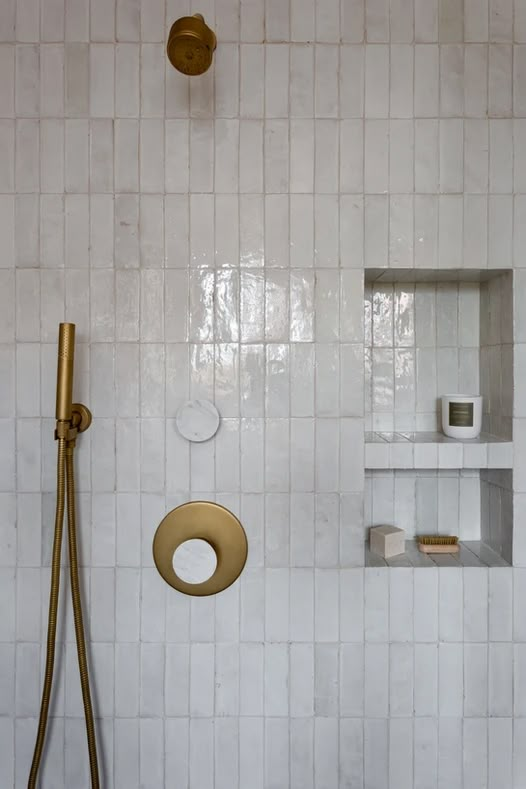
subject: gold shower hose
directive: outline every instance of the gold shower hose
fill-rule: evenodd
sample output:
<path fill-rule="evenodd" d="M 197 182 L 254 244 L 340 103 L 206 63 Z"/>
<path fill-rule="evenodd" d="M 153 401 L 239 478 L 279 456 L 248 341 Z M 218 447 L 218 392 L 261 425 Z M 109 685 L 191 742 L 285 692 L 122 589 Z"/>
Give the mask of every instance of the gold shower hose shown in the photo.
<path fill-rule="evenodd" d="M 69 548 L 71 590 L 80 679 L 84 708 L 90 767 L 92 789 L 100 789 L 95 733 L 86 654 L 78 569 L 75 504 L 75 486 L 73 457 L 76 429 L 70 432 L 74 438 L 58 437 L 57 479 L 57 498 L 51 576 L 46 661 L 40 713 L 35 747 L 27 789 L 36 789 L 39 769 L 45 739 L 51 695 L 55 653 L 55 644 L 60 581 L 60 566 L 65 502 L 67 497 L 68 542 Z"/>
<path fill-rule="evenodd" d="M 58 438 L 57 477 L 57 499 L 52 561 L 45 673 L 37 735 L 28 784 L 28 789 L 36 789 L 39 769 L 45 738 L 52 687 L 60 580 L 60 567 L 65 501 L 67 497 L 68 540 L 70 563 L 71 590 L 81 688 L 84 707 L 92 789 L 100 789 L 95 732 L 87 663 L 78 570 L 75 504 L 75 487 L 73 455 L 75 441 Z"/>

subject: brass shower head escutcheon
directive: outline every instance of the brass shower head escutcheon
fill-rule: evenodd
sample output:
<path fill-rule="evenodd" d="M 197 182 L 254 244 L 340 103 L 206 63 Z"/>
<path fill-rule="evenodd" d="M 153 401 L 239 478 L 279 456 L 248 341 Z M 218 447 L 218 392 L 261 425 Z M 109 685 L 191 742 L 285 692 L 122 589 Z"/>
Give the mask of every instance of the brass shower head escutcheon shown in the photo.
<path fill-rule="evenodd" d="M 194 596 L 205 596 L 219 593 L 231 585 L 240 575 L 245 565 L 248 549 L 246 534 L 239 520 L 227 509 L 213 502 L 196 501 L 181 505 L 167 514 L 157 529 L 153 543 L 153 558 L 158 571 L 166 582 L 180 592 Z M 176 573 L 173 567 L 173 557 L 176 550 L 181 544 L 192 539 L 199 539 L 207 541 L 217 555 L 217 565 L 214 574 L 204 582 L 194 584 L 183 581 Z"/>
<path fill-rule="evenodd" d="M 203 74 L 208 70 L 212 62 L 217 42 L 215 34 L 206 24 L 204 18 L 200 13 L 193 16 L 181 17 L 172 26 L 169 34 L 167 46 L 167 54 L 170 61 L 175 68 L 182 73 L 190 76 Z"/>

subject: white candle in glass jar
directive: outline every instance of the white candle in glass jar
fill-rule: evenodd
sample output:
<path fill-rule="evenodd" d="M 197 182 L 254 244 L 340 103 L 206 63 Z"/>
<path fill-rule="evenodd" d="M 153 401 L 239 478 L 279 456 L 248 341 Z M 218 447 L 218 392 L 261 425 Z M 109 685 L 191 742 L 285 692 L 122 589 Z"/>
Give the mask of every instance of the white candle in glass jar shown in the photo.
<path fill-rule="evenodd" d="M 477 438 L 481 431 L 482 423 L 482 395 L 447 394 L 442 396 L 442 424 L 443 432 L 449 437 L 459 439 L 472 439 Z"/>

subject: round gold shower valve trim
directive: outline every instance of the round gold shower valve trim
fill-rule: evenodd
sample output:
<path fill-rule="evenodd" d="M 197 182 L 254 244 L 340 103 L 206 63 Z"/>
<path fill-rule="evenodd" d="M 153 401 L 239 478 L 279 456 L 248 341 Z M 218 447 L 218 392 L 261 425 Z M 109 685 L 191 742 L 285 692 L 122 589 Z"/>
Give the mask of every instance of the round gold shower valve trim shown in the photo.
<path fill-rule="evenodd" d="M 248 546 L 245 532 L 239 520 L 227 509 L 213 502 L 197 501 L 183 504 L 167 514 L 157 529 L 153 542 L 153 556 L 156 567 L 165 581 L 174 588 L 183 593 L 194 596 L 205 596 L 219 593 L 231 585 L 240 575 L 246 562 Z M 181 579 L 176 573 L 173 567 L 173 556 L 178 547 L 183 543 L 192 539 L 200 539 L 208 542 L 217 555 L 217 566 L 212 576 L 202 583 L 189 583 Z"/>
<path fill-rule="evenodd" d="M 171 27 L 167 45 L 167 54 L 170 61 L 177 70 L 187 75 L 200 75 L 206 72 L 211 65 L 217 42 L 215 34 L 206 24 L 201 14 L 179 18 Z"/>

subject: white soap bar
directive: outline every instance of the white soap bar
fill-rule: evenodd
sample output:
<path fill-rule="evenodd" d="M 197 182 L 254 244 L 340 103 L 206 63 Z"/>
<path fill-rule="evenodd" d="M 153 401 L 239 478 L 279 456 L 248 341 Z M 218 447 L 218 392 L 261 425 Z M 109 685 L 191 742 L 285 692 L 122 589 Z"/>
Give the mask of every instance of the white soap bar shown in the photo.
<path fill-rule="evenodd" d="M 403 529 L 388 525 L 382 525 L 370 528 L 369 534 L 371 551 L 379 555 L 384 558 L 388 558 L 405 553 L 405 533 Z"/>

